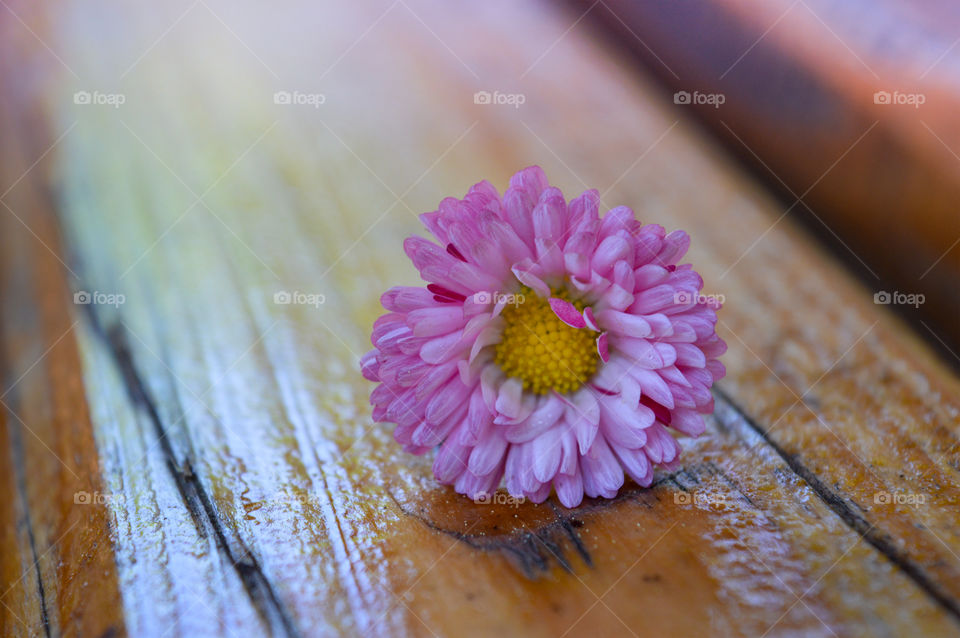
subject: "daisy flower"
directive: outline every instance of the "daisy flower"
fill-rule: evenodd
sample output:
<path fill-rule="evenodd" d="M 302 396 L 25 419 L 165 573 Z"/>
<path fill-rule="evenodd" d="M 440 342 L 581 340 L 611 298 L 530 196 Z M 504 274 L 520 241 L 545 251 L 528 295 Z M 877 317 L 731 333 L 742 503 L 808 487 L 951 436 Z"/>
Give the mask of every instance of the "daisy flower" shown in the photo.
<path fill-rule="evenodd" d="M 717 303 L 699 294 L 704 282 L 689 264 L 678 264 L 690 245 L 687 233 L 637 221 L 631 209 L 620 205 L 599 217 L 599 192 L 591 189 L 568 203 L 559 189 L 550 186 L 542 170 L 535 165 L 514 175 L 503 197 L 486 180 L 473 186 L 462 200 L 445 198 L 436 211 L 419 216 L 436 241 L 414 236 L 404 240 L 405 251 L 428 286 L 391 288 L 380 299 L 387 312 L 375 322 L 371 338 L 374 348 L 360 360 L 364 377 L 379 384 L 371 393 L 374 420 L 396 424 L 394 436 L 407 452 L 420 455 L 437 448 L 433 469 L 437 480 L 474 499 L 490 494 L 503 483 L 511 495 L 542 503 L 553 490 L 565 507 L 579 506 L 584 496 L 613 498 L 628 476 L 644 488 L 651 484 L 654 466 L 676 468 L 680 448 L 670 430 L 696 437 L 706 429 L 702 415 L 713 412 L 711 385 L 726 373 L 718 358 L 727 347 L 715 332 Z"/>

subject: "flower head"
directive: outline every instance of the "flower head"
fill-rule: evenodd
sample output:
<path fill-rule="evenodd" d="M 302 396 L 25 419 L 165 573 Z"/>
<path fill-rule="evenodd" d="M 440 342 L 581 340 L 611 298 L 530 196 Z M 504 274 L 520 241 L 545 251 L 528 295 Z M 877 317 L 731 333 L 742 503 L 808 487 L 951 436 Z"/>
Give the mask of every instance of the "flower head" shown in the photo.
<path fill-rule="evenodd" d="M 503 197 L 486 180 L 472 187 L 463 199 L 446 198 L 435 211 L 420 217 L 437 242 L 410 236 L 403 246 L 428 286 L 391 288 L 380 298 L 387 312 L 374 325 L 371 350 L 361 360 L 364 377 L 379 383 L 370 396 L 375 420 L 395 423 L 394 437 L 409 452 L 420 455 L 438 446 L 433 469 L 437 480 L 472 498 L 495 491 L 504 480 L 510 494 L 541 502 L 554 490 L 563 506 L 574 507 L 586 496 L 612 498 L 623 484 L 625 473 L 642 486 L 651 485 L 654 465 L 674 468 L 681 448 L 669 430 L 696 437 L 706 428 L 702 416 L 714 410 L 710 386 L 726 372 L 717 358 L 727 347 L 715 332 L 717 302 L 699 295 L 704 281 L 688 264 L 677 264 L 689 248 L 688 234 L 638 222 L 630 208 L 620 206 L 599 217 L 599 193 L 591 189 L 568 203 L 557 188 L 550 187 L 542 170 L 534 165 L 515 175 Z"/>

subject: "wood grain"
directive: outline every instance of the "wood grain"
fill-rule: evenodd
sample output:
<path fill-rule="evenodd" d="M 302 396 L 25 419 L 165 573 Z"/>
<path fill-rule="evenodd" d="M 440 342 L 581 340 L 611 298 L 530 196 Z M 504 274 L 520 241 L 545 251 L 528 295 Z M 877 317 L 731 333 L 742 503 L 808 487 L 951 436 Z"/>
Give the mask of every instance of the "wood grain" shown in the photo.
<path fill-rule="evenodd" d="M 0 352 L 0 447 L 3 451 L 0 476 L 5 489 L 0 508 L 0 628 L 2 635 L 61 635 L 63 627 L 72 635 L 108 636 L 123 629 L 120 589 L 111 538 L 110 511 L 88 503 L 104 492 L 100 461 L 85 397 L 85 386 L 74 333 L 78 318 L 73 315 L 68 279 L 72 276 L 59 257 L 63 252 L 42 167 L 31 175 L 35 160 L 49 141 L 37 135 L 38 128 L 25 111 L 11 108 L 0 109 L 0 130 L 5 131 L 0 159 L 3 194 L 0 201 Z M 2 54 L 0 64 L 5 92 L 22 95 L 29 93 L 22 67 L 15 70 L 16 60 Z M 23 34 L 4 21 L 0 36 L 5 45 L 22 41 Z"/>
<path fill-rule="evenodd" d="M 15 6 L 63 62 L 28 38 L 0 44 L 38 61 L 46 80 L 23 85 L 24 74 L 7 65 L 1 78 L 18 102 L 5 113 L 5 127 L 32 131 L 4 148 L 3 184 L 12 183 L 55 140 L 56 146 L 3 199 L 20 218 L 3 217 L 3 297 L 20 300 L 2 312 L 5 376 L 17 379 L 62 331 L 64 339 L 11 391 L 3 450 L 13 460 L 45 413 L 82 416 L 49 421 L 41 435 L 81 478 L 76 480 L 47 452 L 34 449 L 29 466 L 0 466 L 27 491 L 94 489 L 108 496 L 104 505 L 51 504 L 34 496 L 3 503 L 3 574 L 24 577 L 4 595 L 4 634 L 149 635 L 696 635 L 953 635 L 960 629 L 960 562 L 957 558 L 958 385 L 925 348 L 788 219 L 775 225 L 777 206 L 607 47 L 553 5 L 450 6 L 428 1 L 321 7 L 303 3 L 275 10 L 215 3 L 138 7 L 110 3 L 95 11 L 73 4 L 37 15 Z M 556 504 L 475 504 L 434 483 L 428 458 L 406 457 L 371 416 L 357 364 L 386 286 L 417 282 L 399 239 L 420 230 L 416 215 L 485 177 L 502 189 L 511 172 L 538 162 L 569 197 L 589 186 L 600 187 L 605 207 L 629 203 L 644 220 L 687 229 L 694 238 L 691 257 L 713 293 L 726 295 L 720 330 L 730 345 L 714 418 L 703 438 L 685 442 L 684 467 L 645 490 L 628 485 L 617 498 L 568 511 Z M 524 94 L 521 107 L 473 104 L 479 90 Z M 125 96 L 121 106 L 73 103 L 77 90 Z M 277 91 L 324 94 L 322 105 L 274 103 Z M 58 557 L 34 570 L 30 535 Z M 275 303 L 277 292 L 315 294 L 316 305 Z M 925 497 L 915 505 L 884 504 L 883 494 Z M 88 292 L 103 303 L 72 304 L 69 289 Z M 106 571 L 87 577 L 84 558 Z M 15 281 L 32 271 L 30 287 Z"/>

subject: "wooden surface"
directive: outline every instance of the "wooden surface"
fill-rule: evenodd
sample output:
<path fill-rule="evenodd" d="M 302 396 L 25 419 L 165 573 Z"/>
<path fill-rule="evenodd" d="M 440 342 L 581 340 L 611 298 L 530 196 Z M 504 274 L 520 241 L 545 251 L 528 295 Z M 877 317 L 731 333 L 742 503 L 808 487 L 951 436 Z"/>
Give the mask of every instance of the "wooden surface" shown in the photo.
<path fill-rule="evenodd" d="M 778 207 L 609 46 L 575 21 L 579 16 L 548 4 L 365 2 L 325 9 L 305 3 L 274 8 L 204 2 L 188 4 L 9 5 L 0 36 L 3 91 L 0 229 L 4 479 L 11 488 L 0 506 L 2 635 L 438 635 L 543 635 L 946 636 L 960 632 L 959 385 L 925 347 L 789 220 L 780 221 Z M 694 238 L 690 256 L 712 292 L 726 297 L 719 330 L 730 345 L 714 415 L 703 438 L 684 442 L 682 470 L 658 476 L 651 490 L 628 485 L 614 501 L 588 501 L 581 507 L 474 504 L 432 480 L 430 459 L 402 455 L 387 428 L 372 423 L 358 363 L 386 286 L 417 282 L 399 241 L 421 230 L 415 216 L 485 177 L 502 189 L 515 169 L 538 162 L 569 197 L 597 186 L 605 208 L 628 203 L 643 220 L 686 229 Z M 479 90 L 524 94 L 521 107 L 473 104 Z M 273 103 L 277 91 L 324 94 L 323 105 Z M 77 91 L 124 95 L 122 106 L 73 103 Z M 317 306 L 276 304 L 274 295 L 285 291 L 324 296 Z M 124 296 L 123 303 L 74 304 L 74 291 Z M 76 503 L 80 491 L 103 503 Z"/>
<path fill-rule="evenodd" d="M 605 0 L 602 5 L 580 0 L 575 11 L 589 11 L 585 22 L 601 22 L 617 34 L 668 87 L 668 92 L 680 91 L 723 94 L 723 104 L 677 105 L 676 110 L 698 118 L 782 197 L 783 212 L 802 219 L 873 289 L 925 295 L 925 304 L 896 307 L 935 348 L 960 352 L 960 293 L 956 284 L 960 271 L 960 131 L 955 123 L 960 104 L 960 7 L 949 0 L 914 1 L 908 0 L 711 0 L 700 2 L 639 2 L 632 0 Z M 948 362 L 960 369 L 960 360 L 948 353 Z"/>

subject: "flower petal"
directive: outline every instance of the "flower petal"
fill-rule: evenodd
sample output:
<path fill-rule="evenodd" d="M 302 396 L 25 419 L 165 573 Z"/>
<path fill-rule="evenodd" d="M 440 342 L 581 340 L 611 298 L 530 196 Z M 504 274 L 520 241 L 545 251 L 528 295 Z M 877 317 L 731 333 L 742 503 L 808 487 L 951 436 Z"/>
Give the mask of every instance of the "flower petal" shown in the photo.
<path fill-rule="evenodd" d="M 574 328 L 583 328 L 587 326 L 586 322 L 581 314 L 573 304 L 568 301 L 554 297 L 550 297 L 548 302 L 555 315 L 564 323 Z"/>
<path fill-rule="evenodd" d="M 598 437 L 587 454 L 581 458 L 580 467 L 583 478 L 584 492 L 591 497 L 613 498 L 623 484 L 624 478 L 623 469 L 605 441 L 602 437 Z"/>
<path fill-rule="evenodd" d="M 533 461 L 533 475 L 541 482 L 550 482 L 559 470 L 562 453 L 562 429 L 558 427 L 552 427 L 532 441 Z"/>
<path fill-rule="evenodd" d="M 540 435 L 555 424 L 564 411 L 564 403 L 557 396 L 550 394 L 539 399 L 533 412 L 523 422 L 508 427 L 505 432 L 506 439 L 512 443 L 520 443 L 532 440 Z"/>
<path fill-rule="evenodd" d="M 469 454 L 468 469 L 476 475 L 483 475 L 489 473 L 503 461 L 505 453 L 509 444 L 497 428 L 491 428 Z"/>
<path fill-rule="evenodd" d="M 561 474 L 557 474 L 554 478 L 553 482 L 557 495 L 558 499 L 565 508 L 575 508 L 581 504 L 583 497 L 583 482 L 578 469 L 573 475 Z"/>
<path fill-rule="evenodd" d="M 596 340 L 597 351 L 600 358 L 604 363 L 608 363 L 610 359 L 608 343 L 608 334 L 605 332 L 599 335 Z"/>

